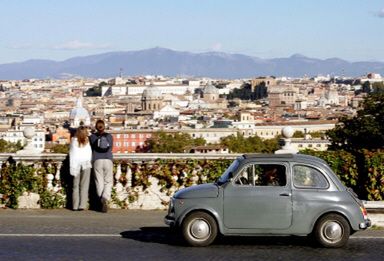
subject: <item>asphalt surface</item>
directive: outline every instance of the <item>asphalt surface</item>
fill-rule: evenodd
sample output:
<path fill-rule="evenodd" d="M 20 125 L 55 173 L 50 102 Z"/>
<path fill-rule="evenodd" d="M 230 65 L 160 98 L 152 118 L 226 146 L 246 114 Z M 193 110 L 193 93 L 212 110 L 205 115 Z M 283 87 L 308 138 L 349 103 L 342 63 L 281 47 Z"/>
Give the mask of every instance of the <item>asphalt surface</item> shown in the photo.
<path fill-rule="evenodd" d="M 76 212 L 64 209 L 56 210 L 15 210 L 5 209 L 0 211 L 0 260 L 203 260 L 330 260 L 383 260 L 384 252 L 384 230 L 368 230 L 356 233 L 351 237 L 347 246 L 340 249 L 326 249 L 318 247 L 305 237 L 231 237 L 219 238 L 213 245 L 202 248 L 186 247 L 175 234 L 171 233 L 163 221 L 166 211 L 159 211 L 110 210 L 107 214 L 91 211 Z"/>

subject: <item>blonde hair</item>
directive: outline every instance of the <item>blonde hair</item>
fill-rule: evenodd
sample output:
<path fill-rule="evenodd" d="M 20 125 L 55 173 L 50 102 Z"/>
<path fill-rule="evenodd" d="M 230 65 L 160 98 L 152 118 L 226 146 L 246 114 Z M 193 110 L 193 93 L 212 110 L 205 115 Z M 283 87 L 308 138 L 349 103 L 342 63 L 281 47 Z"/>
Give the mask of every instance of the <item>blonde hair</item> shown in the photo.
<path fill-rule="evenodd" d="M 80 147 L 87 145 L 89 141 L 88 136 L 88 131 L 86 127 L 82 126 L 80 126 L 77 130 L 75 135 L 78 141 Z"/>

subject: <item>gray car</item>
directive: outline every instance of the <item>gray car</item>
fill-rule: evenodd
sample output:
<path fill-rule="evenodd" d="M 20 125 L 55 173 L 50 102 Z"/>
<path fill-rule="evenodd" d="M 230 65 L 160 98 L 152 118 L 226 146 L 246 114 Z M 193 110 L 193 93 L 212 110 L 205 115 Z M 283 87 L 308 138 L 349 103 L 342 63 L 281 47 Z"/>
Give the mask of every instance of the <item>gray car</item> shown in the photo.
<path fill-rule="evenodd" d="M 182 189 L 175 193 L 171 199 L 167 216 L 164 222 L 179 231 L 187 243 L 193 246 L 206 246 L 212 243 L 218 234 L 227 235 L 296 235 L 303 236 L 312 235 L 323 247 L 341 247 L 346 244 L 351 234 L 359 230 L 368 228 L 371 224 L 364 206 L 352 190 L 344 186 L 324 160 L 312 156 L 296 154 L 274 154 L 270 155 L 254 154 L 248 154 L 237 158 L 214 184 L 201 184 Z"/>

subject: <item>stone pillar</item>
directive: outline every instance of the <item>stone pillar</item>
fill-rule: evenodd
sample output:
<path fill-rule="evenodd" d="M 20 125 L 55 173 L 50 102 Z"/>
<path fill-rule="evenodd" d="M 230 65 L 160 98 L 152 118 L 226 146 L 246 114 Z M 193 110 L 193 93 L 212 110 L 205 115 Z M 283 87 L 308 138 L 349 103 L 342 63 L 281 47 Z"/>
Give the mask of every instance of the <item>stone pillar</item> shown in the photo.
<path fill-rule="evenodd" d="M 122 193 L 124 188 L 120 181 L 120 180 L 122 173 L 121 169 L 121 165 L 120 161 L 117 165 L 117 167 L 115 177 L 116 184 L 115 187 L 118 198 L 119 197 L 121 193 Z"/>
<path fill-rule="evenodd" d="M 291 139 L 294 133 L 294 131 L 292 127 L 288 126 L 282 129 L 282 133 L 284 144 L 280 150 L 275 151 L 275 154 L 297 154 L 298 152 L 298 150 L 294 147 L 293 147 L 291 143 Z"/>
<path fill-rule="evenodd" d="M 25 147 L 21 150 L 17 151 L 16 154 L 29 155 L 33 155 L 42 153 L 40 151 L 33 147 L 32 140 L 32 139 L 35 135 L 35 131 L 33 127 L 28 127 L 23 130 L 23 134 L 26 139 L 27 139 L 27 143 Z"/>
<path fill-rule="evenodd" d="M 131 188 L 132 186 L 132 171 L 129 165 L 127 166 L 126 177 L 127 181 L 126 186 L 126 188 Z"/>
<path fill-rule="evenodd" d="M 54 175 L 52 174 L 47 174 L 46 179 L 47 177 L 47 188 L 49 191 L 53 191 L 54 187 L 53 185 Z"/>
<path fill-rule="evenodd" d="M 53 189 L 54 192 L 58 192 L 61 188 L 60 169 L 61 171 L 62 162 L 56 162 L 56 172 L 54 176 L 55 184 L 54 188 Z"/>

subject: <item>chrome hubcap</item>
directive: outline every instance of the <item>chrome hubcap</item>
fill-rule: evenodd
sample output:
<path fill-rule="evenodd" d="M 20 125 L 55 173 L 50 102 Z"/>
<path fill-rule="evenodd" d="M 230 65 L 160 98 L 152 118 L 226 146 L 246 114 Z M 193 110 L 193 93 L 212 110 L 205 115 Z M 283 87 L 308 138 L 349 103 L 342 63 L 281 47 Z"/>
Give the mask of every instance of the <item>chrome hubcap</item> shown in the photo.
<path fill-rule="evenodd" d="M 197 219 L 193 221 L 190 227 L 190 231 L 192 236 L 197 239 L 201 240 L 207 238 L 210 234 L 210 227 L 208 223 L 205 220 L 201 219 Z"/>
<path fill-rule="evenodd" d="M 330 221 L 326 223 L 325 223 L 323 227 L 323 234 L 326 240 L 330 241 L 331 242 L 337 241 L 341 239 L 343 235 L 343 230 L 342 226 L 338 223 L 334 221 Z"/>

